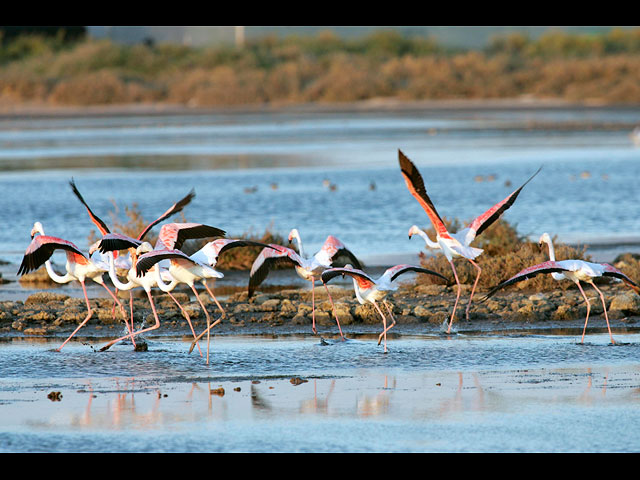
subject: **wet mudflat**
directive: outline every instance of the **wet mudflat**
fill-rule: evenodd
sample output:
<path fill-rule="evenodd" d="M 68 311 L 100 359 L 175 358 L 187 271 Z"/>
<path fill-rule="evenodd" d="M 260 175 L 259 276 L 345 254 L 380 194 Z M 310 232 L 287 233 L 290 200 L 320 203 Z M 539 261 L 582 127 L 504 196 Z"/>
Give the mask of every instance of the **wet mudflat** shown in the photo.
<path fill-rule="evenodd" d="M 443 335 L 403 333 L 402 326 L 389 339 L 389 354 L 384 354 L 375 334 L 349 335 L 347 341 L 307 334 L 213 336 L 209 366 L 197 352 L 187 353 L 190 341 L 183 337 L 166 336 L 148 337 L 148 352 L 135 352 L 126 343 L 98 353 L 102 338 L 70 342 L 60 353 L 54 350 L 60 343 L 51 339 L 13 338 L 0 343 L 0 451 L 7 452 L 631 452 L 640 451 L 640 333 L 614 333 L 617 344 L 612 346 L 606 333 L 590 333 L 581 346 L 579 335 L 522 332 Z"/>

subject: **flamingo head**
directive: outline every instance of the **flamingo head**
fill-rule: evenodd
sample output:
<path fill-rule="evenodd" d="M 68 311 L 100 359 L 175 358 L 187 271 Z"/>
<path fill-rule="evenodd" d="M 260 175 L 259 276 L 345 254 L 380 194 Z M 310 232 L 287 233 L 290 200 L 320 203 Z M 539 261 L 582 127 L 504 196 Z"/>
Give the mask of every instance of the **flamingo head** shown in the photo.
<path fill-rule="evenodd" d="M 92 256 L 95 251 L 98 250 L 101 240 L 99 240 L 90 246 L 89 251 L 89 256 Z"/>
<path fill-rule="evenodd" d="M 291 230 L 288 236 L 288 240 L 290 244 L 292 242 L 294 238 L 299 238 L 299 234 L 298 230 L 294 228 L 294 229 Z"/>
<path fill-rule="evenodd" d="M 409 230 L 408 235 L 410 240 L 413 235 L 419 234 L 420 229 L 415 225 L 413 225 Z"/>
<path fill-rule="evenodd" d="M 545 232 L 545 233 L 542 234 L 539 239 L 539 247 L 543 248 L 544 243 L 551 244 L 552 241 L 549 234 Z"/>
<path fill-rule="evenodd" d="M 151 252 L 153 249 L 152 245 L 148 242 L 143 242 L 141 245 L 136 248 L 136 255 L 139 256 L 145 253 Z"/>
<path fill-rule="evenodd" d="M 42 224 L 38 221 L 36 222 L 35 222 L 32 229 L 30 233 L 32 239 L 34 238 L 36 234 L 44 235 L 44 232 Z"/>

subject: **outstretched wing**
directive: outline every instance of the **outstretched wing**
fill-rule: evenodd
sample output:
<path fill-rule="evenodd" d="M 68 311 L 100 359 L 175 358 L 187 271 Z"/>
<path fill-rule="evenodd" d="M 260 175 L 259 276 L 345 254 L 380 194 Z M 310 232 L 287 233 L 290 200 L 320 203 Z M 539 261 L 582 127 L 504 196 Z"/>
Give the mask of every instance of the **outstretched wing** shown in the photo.
<path fill-rule="evenodd" d="M 540 167 L 527 181 L 503 200 L 492 207 L 472 221 L 469 226 L 470 231 L 466 235 L 467 239 L 465 242 L 468 246 L 475 237 L 479 235 L 498 219 L 515 201 L 522 189 L 541 171 L 542 167 Z"/>
<path fill-rule="evenodd" d="M 100 231 L 103 236 L 111 232 L 110 231 L 106 224 L 92 211 L 80 193 L 76 186 L 73 177 L 69 183 L 71 187 L 73 192 L 87 210 L 91 219 Z"/>
<path fill-rule="evenodd" d="M 629 277 L 621 271 L 611 265 L 606 263 L 601 264 L 605 270 L 603 276 L 618 278 L 624 282 L 640 295 L 640 287 Z"/>
<path fill-rule="evenodd" d="M 417 266 L 413 265 L 405 264 L 400 264 L 402 265 L 397 265 L 388 269 L 384 272 L 383 277 L 388 276 L 391 282 L 395 280 L 398 276 L 406 273 L 411 272 L 423 273 L 433 275 L 439 277 L 448 282 L 449 282 L 449 279 L 443 275 L 437 272 Z"/>
<path fill-rule="evenodd" d="M 314 255 L 317 261 L 322 264 L 327 266 L 338 267 L 349 264 L 358 269 L 362 269 L 362 265 L 355 255 L 338 239 L 335 236 L 329 235 L 325 241 L 321 249 Z"/>
<path fill-rule="evenodd" d="M 114 233 L 108 233 L 102 237 L 98 246 L 99 251 L 102 253 L 106 253 L 110 251 L 116 251 L 139 247 L 143 242 L 140 240 L 122 234 Z"/>
<path fill-rule="evenodd" d="M 268 248 L 264 248 L 256 258 L 251 268 L 248 289 L 248 299 L 252 296 L 256 289 L 264 280 L 268 275 L 269 271 L 277 266 L 285 265 L 294 266 L 302 266 L 302 260 L 296 252 L 288 248 L 273 244 L 269 244 Z"/>
<path fill-rule="evenodd" d="M 19 275 L 23 275 L 29 272 L 37 269 L 49 259 L 55 250 L 61 249 L 72 253 L 86 260 L 86 256 L 71 242 L 55 237 L 42 235 L 38 235 L 33 238 L 26 251 L 21 264 L 17 273 Z"/>
<path fill-rule="evenodd" d="M 534 277 L 540 274 L 557 272 L 560 273 L 570 270 L 553 261 L 547 261 L 524 269 L 516 274 L 512 277 L 504 281 L 492 288 L 486 296 L 481 300 L 484 301 L 493 296 L 496 292 L 505 287 Z"/>
<path fill-rule="evenodd" d="M 181 249 L 185 241 L 189 239 L 215 237 L 220 237 L 226 235 L 225 231 L 215 227 L 197 223 L 170 223 L 162 226 L 157 243 L 155 248 L 162 249 L 158 247 L 169 249 Z"/>
<path fill-rule="evenodd" d="M 164 213 L 159 217 L 151 223 L 139 234 L 138 239 L 142 240 L 149 231 L 157 224 L 169 217 L 175 214 L 180 212 L 185 206 L 189 204 L 191 200 L 195 197 L 195 191 L 196 190 L 192 189 L 189 194 L 173 205 Z"/>
<path fill-rule="evenodd" d="M 190 256 L 198 261 L 205 263 L 211 266 L 215 266 L 220 256 L 225 252 L 235 248 L 244 247 L 252 247 L 275 248 L 266 244 L 255 241 L 240 239 L 229 239 L 223 238 L 208 242 L 202 249 Z"/>
<path fill-rule="evenodd" d="M 367 290 L 376 284 L 375 280 L 359 269 L 344 268 L 340 267 L 341 268 L 333 268 L 325 270 L 321 275 L 323 283 L 326 283 L 337 276 L 342 275 L 348 275 L 355 279 L 359 287 L 363 290 Z"/>
<path fill-rule="evenodd" d="M 446 227 L 443 222 L 434 205 L 427 194 L 421 174 L 412 162 L 404 155 L 402 151 L 398 150 L 400 168 L 408 189 L 411 194 L 415 197 L 426 212 L 430 219 L 432 224 L 438 235 L 445 237 L 449 235 Z"/>
<path fill-rule="evenodd" d="M 174 249 L 167 249 L 165 250 L 154 250 L 141 255 L 136 262 L 136 276 L 141 277 L 146 273 L 157 263 L 163 260 L 170 259 L 178 259 L 182 262 L 186 262 L 194 265 L 198 264 L 182 251 Z"/>

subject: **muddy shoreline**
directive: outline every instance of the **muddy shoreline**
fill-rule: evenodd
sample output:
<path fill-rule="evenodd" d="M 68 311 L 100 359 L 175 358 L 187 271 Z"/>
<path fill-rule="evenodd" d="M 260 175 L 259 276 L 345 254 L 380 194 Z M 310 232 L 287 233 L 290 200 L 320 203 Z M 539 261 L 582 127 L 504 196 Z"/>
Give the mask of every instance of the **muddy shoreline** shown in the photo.
<path fill-rule="evenodd" d="M 469 321 L 463 317 L 471 286 L 464 286 L 454 325 L 456 333 L 543 333 L 561 330 L 569 334 L 581 335 L 587 308 L 577 289 L 538 292 L 524 289 L 499 293 L 487 301 L 481 302 L 484 292 L 480 291 L 474 299 Z M 223 289 L 219 300 L 227 315 L 215 329 L 214 335 L 312 335 L 311 292 L 309 286 L 274 286 L 248 300 L 245 288 L 240 287 Z M 0 301 L 0 339 L 25 338 L 66 338 L 87 315 L 85 299 L 60 291 L 44 290 L 30 295 L 25 301 Z M 396 292 L 388 296 L 397 323 L 388 335 L 427 335 L 443 333 L 442 324 L 449 316 L 455 300 L 456 287 L 440 285 L 417 286 L 404 283 Z M 344 335 L 373 335 L 382 331 L 382 322 L 376 310 L 370 305 L 360 305 L 349 285 L 330 285 L 330 289 Z M 640 330 L 640 297 L 620 284 L 600 285 L 605 296 L 612 332 L 626 333 Z M 76 336 L 76 340 L 113 338 L 124 334 L 124 323 L 120 312 L 112 313 L 113 301 L 108 297 L 89 297 L 94 315 Z M 168 296 L 153 291 L 161 324 L 158 329 L 148 333 L 145 337 L 180 336 L 191 339 L 191 332 L 180 310 Z M 321 286 L 315 291 L 316 321 L 320 337 L 338 337 L 338 330 L 326 292 Z M 206 327 L 206 319 L 194 295 L 183 291 L 174 294 L 188 312 L 197 334 Z M 150 326 L 155 323 L 149 303 L 142 290 L 134 294 L 134 327 Z M 586 289 L 592 308 L 586 334 L 606 332 L 606 324 L 599 296 Z M 199 294 L 213 320 L 220 318 L 220 310 L 204 290 Z M 129 292 L 120 292 L 119 296 L 129 316 Z"/>

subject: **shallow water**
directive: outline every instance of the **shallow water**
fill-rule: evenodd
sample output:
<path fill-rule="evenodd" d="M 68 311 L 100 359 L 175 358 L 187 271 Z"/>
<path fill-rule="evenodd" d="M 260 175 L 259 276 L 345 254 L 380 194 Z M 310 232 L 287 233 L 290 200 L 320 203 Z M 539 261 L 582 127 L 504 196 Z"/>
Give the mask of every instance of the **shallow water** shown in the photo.
<path fill-rule="evenodd" d="M 188 342 L 170 338 L 149 339 L 149 352 L 135 353 L 126 345 L 98 354 L 90 344 L 71 343 L 58 353 L 51 342 L 18 340 L 0 344 L 0 360 L 4 374 L 0 384 L 0 451 L 109 452 L 570 452 L 640 452 L 640 334 L 614 335 L 620 345 L 609 345 L 608 335 L 592 334 L 580 346 L 579 337 L 555 335 L 405 336 L 389 338 L 389 353 L 385 355 L 372 337 L 357 337 L 344 342 L 329 340 L 325 345 L 312 336 L 241 337 L 213 337 L 211 364 L 207 366 L 197 353 L 187 354 Z M 47 394 L 60 391 L 61 401 L 49 400 Z M 297 385 L 290 380 L 294 378 L 305 380 Z"/>

